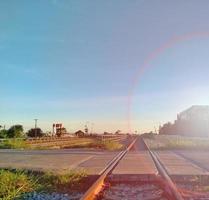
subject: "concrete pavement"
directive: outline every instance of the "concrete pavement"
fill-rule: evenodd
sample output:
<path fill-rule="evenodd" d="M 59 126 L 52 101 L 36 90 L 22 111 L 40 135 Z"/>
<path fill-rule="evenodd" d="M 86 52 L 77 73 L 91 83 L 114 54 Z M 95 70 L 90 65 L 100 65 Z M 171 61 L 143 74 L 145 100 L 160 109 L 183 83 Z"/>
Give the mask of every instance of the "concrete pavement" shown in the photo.
<path fill-rule="evenodd" d="M 132 152 L 128 152 L 125 156 L 119 163 L 113 171 L 111 177 L 112 180 L 117 181 L 133 181 L 144 180 L 142 181 L 154 180 L 158 177 L 155 176 L 159 173 L 158 172 L 152 159 L 148 151 L 130 151 Z"/>
<path fill-rule="evenodd" d="M 156 153 L 158 157 L 159 157 L 161 162 L 164 166 L 169 175 L 173 176 L 182 175 L 208 175 L 208 172 L 199 166 L 193 163 L 189 160 L 182 157 L 178 155 L 173 152 L 169 151 L 157 151 Z M 200 158 L 202 156 L 200 152 L 199 155 Z"/>
<path fill-rule="evenodd" d="M 55 150 L 7 150 L 3 149 L 5 150 L 0 150 L 0 168 L 24 169 L 27 169 L 41 171 L 48 171 L 46 170 L 55 171 L 60 171 L 74 169 L 85 169 L 88 174 L 93 174 L 98 175 L 104 167 L 114 156 L 117 152 L 110 152 L 97 150 L 81 149 L 77 149 Z"/>

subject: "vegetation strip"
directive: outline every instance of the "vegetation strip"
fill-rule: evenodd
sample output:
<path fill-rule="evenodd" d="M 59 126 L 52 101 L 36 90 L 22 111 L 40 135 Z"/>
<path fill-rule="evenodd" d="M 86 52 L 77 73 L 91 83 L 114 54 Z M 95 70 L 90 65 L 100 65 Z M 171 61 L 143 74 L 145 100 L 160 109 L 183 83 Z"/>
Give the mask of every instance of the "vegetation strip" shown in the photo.
<path fill-rule="evenodd" d="M 49 142 L 45 141 L 45 143 L 29 143 L 26 141 L 22 139 L 17 139 L 13 138 L 15 139 L 4 139 L 4 140 L 0 142 L 0 149 L 52 149 L 56 148 L 60 149 L 65 148 L 93 148 L 107 150 L 113 151 L 115 150 L 119 150 L 123 148 L 123 146 L 119 141 L 115 141 L 111 139 L 105 139 L 105 140 L 90 138 L 76 138 L 76 140 L 72 139 L 57 141 L 51 141 Z"/>
<path fill-rule="evenodd" d="M 55 174 L 51 172 L 42 173 L 38 173 L 18 170 L 10 170 L 0 169 L 0 200 L 18 199 L 22 199 L 26 194 L 35 192 L 42 193 L 49 193 L 57 192 L 69 194 L 70 192 L 79 190 L 77 188 L 81 189 L 87 176 L 86 171 L 78 171 L 72 170 L 61 174 Z"/>

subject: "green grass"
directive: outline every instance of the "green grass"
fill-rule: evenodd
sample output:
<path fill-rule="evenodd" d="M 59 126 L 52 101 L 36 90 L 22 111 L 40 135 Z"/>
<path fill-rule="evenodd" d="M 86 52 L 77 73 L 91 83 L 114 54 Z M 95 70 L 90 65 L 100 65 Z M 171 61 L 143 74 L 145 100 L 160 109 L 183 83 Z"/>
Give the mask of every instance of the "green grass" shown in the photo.
<path fill-rule="evenodd" d="M 43 174 L 16 170 L 16 171 L 0 169 L 0 200 L 4 200 L 21 199 L 21 196 L 25 194 L 26 193 L 35 191 L 40 192 L 51 192 L 55 191 L 58 192 L 67 193 L 73 190 L 75 191 L 80 189 L 81 188 L 84 181 L 87 176 L 85 172 L 86 171 L 77 171 L 73 170 L 60 174 L 55 174 L 51 172 L 41 173 Z"/>
<path fill-rule="evenodd" d="M 19 197 L 22 193 L 27 192 L 28 192 L 38 189 L 38 185 L 33 176 L 29 176 L 23 172 L 22 171 L 18 171 L 14 172 L 6 170 L 0 170 L 0 199 L 3 200 L 8 200 L 13 199 Z"/>
<path fill-rule="evenodd" d="M 0 149 L 24 149 L 29 147 L 24 140 L 14 139 L 10 139 L 6 140 L 0 143 Z"/>
<path fill-rule="evenodd" d="M 77 171 L 76 170 L 72 170 L 68 172 L 63 174 L 55 174 L 51 172 L 48 172 L 44 174 L 40 177 L 39 182 L 47 191 L 56 191 L 67 192 L 70 190 L 68 189 L 74 190 L 78 189 L 81 185 L 82 184 L 82 180 L 87 177 L 87 175 L 85 171 L 81 170 Z"/>
<path fill-rule="evenodd" d="M 91 138 L 91 139 L 88 138 L 84 139 L 82 138 L 81 140 L 74 142 L 71 141 L 67 142 L 59 141 L 61 142 L 56 142 L 56 144 L 49 143 L 43 145 L 42 143 L 34 145 L 33 144 L 29 144 L 25 141 L 23 140 L 13 139 L 9 139 L 4 141 L 0 143 L 0 149 L 31 149 L 42 150 L 58 148 L 58 149 L 69 148 L 93 148 L 107 150 L 113 151 L 122 149 L 123 145 L 116 141 L 106 140 L 95 139 Z"/>

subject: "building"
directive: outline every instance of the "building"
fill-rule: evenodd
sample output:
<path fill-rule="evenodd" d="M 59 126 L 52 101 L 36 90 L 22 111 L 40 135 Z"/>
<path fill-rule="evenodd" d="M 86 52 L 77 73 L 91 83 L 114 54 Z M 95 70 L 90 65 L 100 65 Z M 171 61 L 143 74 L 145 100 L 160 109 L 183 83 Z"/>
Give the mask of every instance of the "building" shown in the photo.
<path fill-rule="evenodd" d="M 191 107 L 182 112 L 177 115 L 177 120 L 175 120 L 174 124 L 170 123 L 167 123 L 160 127 L 159 133 L 162 134 L 173 134 L 189 136 L 204 137 L 209 137 L 209 106 L 195 105 Z"/>
<path fill-rule="evenodd" d="M 85 136 L 85 133 L 83 131 L 79 130 L 75 132 L 75 135 L 79 137 L 81 137 Z"/>
<path fill-rule="evenodd" d="M 200 121 L 204 120 L 205 121 L 209 121 L 209 106 L 205 106 L 196 105 L 192 106 L 188 109 L 184 111 L 177 115 L 177 119 L 180 120 L 196 121 Z"/>

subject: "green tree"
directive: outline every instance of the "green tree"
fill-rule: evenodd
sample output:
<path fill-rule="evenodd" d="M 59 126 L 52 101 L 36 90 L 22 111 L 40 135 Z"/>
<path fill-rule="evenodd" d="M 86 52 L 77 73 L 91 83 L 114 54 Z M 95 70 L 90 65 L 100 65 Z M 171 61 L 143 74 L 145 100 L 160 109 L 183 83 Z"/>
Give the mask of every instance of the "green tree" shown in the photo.
<path fill-rule="evenodd" d="M 7 130 L 0 130 L 0 138 L 6 138 L 7 136 Z"/>
<path fill-rule="evenodd" d="M 23 131 L 23 126 L 21 125 L 14 125 L 10 127 L 7 132 L 7 137 L 12 138 L 16 138 L 24 136 Z"/>
<path fill-rule="evenodd" d="M 40 137 L 44 136 L 44 135 L 43 131 L 39 128 L 33 128 L 31 129 L 26 133 L 28 137 Z"/>

